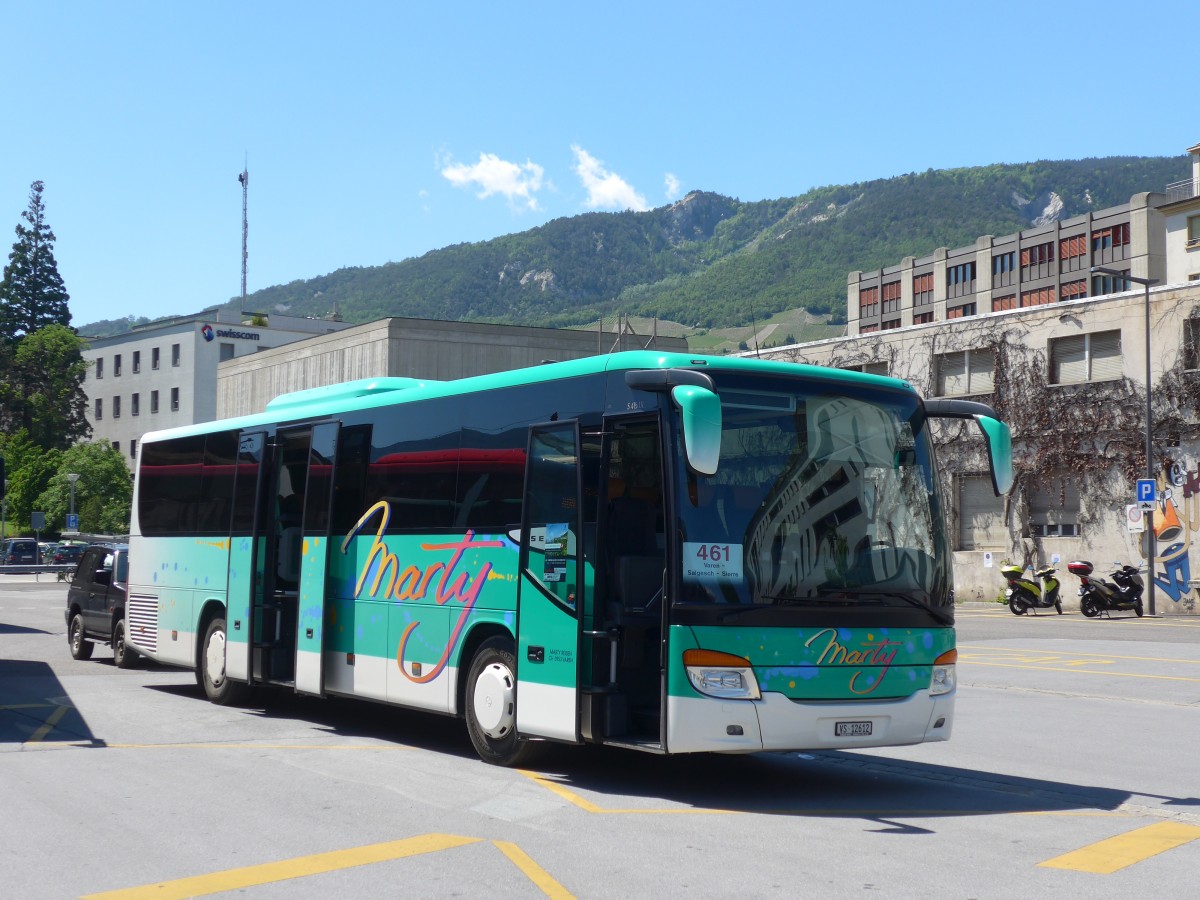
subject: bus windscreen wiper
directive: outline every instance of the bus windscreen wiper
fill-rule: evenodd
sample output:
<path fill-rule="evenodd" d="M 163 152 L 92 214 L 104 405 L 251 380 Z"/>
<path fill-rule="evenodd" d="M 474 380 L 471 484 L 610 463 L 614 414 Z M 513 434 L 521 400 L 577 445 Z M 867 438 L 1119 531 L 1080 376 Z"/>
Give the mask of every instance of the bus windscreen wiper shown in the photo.
<path fill-rule="evenodd" d="M 725 612 L 719 617 L 719 621 L 725 622 L 743 615 L 758 612 L 773 611 L 779 607 L 820 606 L 825 606 L 828 602 L 826 598 L 807 596 L 760 595 L 762 602 L 740 606 L 736 609 Z"/>
<path fill-rule="evenodd" d="M 944 625 L 952 625 L 954 620 L 952 613 L 945 612 L 910 594 L 899 592 L 873 591 L 863 594 L 860 599 L 869 602 L 877 598 L 898 599 L 905 603 L 928 613 L 937 621 Z"/>

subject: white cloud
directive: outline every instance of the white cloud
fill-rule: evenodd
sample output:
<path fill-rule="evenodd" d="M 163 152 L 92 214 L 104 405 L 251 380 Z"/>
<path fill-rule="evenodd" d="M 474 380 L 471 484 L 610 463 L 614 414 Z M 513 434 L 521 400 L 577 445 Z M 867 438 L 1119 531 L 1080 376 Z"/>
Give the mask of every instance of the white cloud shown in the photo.
<path fill-rule="evenodd" d="M 586 204 L 588 208 L 645 211 L 650 208 L 645 199 L 630 185 L 619 176 L 605 169 L 602 161 L 598 160 L 577 145 L 571 145 L 576 159 L 575 169 L 588 193 Z"/>
<path fill-rule="evenodd" d="M 667 200 L 674 200 L 679 196 L 681 188 L 681 182 L 674 174 L 667 172 L 664 178 L 665 193 Z"/>
<path fill-rule="evenodd" d="M 496 154 L 481 153 L 478 161 L 475 165 L 457 164 L 447 164 L 441 171 L 442 176 L 459 188 L 476 188 L 478 198 L 485 199 L 495 194 L 503 195 L 514 208 L 521 207 L 536 211 L 539 207 L 536 193 L 543 188 L 544 169 L 528 160 L 523 165 L 500 159 Z"/>

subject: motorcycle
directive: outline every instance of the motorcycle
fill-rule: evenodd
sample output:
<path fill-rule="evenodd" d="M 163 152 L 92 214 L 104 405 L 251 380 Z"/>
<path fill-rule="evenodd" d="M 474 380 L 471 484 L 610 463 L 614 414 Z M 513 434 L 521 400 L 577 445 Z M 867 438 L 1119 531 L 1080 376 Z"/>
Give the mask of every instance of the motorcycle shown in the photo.
<path fill-rule="evenodd" d="M 1056 569 L 1047 566 L 1034 571 L 1034 578 L 1025 578 L 1023 567 L 1007 562 L 1000 567 L 1000 571 L 1007 583 L 1005 594 L 1009 608 L 1014 615 L 1023 616 L 1026 611 L 1039 609 L 1053 607 L 1061 616 L 1060 581 L 1055 577 Z"/>
<path fill-rule="evenodd" d="M 1080 578 L 1081 584 L 1079 591 L 1081 612 L 1085 617 L 1094 618 L 1104 612 L 1133 610 L 1139 618 L 1144 615 L 1142 596 L 1144 589 L 1143 579 L 1137 568 L 1129 565 L 1121 565 L 1110 575 L 1112 582 L 1099 578 L 1091 577 L 1094 567 L 1090 561 L 1079 560 L 1068 563 L 1068 570 Z"/>

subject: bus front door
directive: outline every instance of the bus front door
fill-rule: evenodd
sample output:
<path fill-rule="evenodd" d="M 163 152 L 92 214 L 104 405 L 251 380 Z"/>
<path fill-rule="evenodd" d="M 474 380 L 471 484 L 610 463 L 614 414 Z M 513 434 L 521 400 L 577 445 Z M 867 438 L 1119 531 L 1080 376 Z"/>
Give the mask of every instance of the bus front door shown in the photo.
<path fill-rule="evenodd" d="M 312 428 L 310 450 L 308 456 L 300 558 L 295 688 L 297 692 L 324 696 L 323 659 L 327 561 L 337 443 L 339 428 L 338 423 L 324 423 Z"/>
<path fill-rule="evenodd" d="M 583 595 L 580 454 L 580 438 L 577 422 L 532 427 L 530 433 L 522 520 L 517 625 L 517 731 L 522 735 L 579 743 L 580 606 Z"/>
<path fill-rule="evenodd" d="M 238 680 L 292 684 L 298 692 L 322 695 L 324 690 L 322 656 L 326 565 L 338 423 L 326 423 L 312 427 L 282 430 L 270 441 L 262 432 L 244 433 L 240 441 L 237 489 L 231 538 L 228 597 L 229 623 L 226 667 L 228 675 Z"/>
<path fill-rule="evenodd" d="M 235 474 L 231 523 L 227 588 L 225 669 L 227 677 L 237 681 L 251 681 L 251 656 L 253 648 L 253 615 L 255 608 L 261 604 L 261 588 L 262 542 L 257 538 L 261 532 L 262 504 L 259 499 L 262 487 L 266 442 L 266 432 L 257 431 L 240 433 Z"/>

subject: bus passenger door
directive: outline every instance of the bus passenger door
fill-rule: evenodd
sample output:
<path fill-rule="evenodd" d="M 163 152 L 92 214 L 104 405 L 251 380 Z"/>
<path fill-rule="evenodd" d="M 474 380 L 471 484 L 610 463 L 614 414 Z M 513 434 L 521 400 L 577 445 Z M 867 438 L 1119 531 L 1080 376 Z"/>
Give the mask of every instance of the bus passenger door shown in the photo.
<path fill-rule="evenodd" d="M 260 604 L 263 587 L 262 568 L 262 549 L 258 536 L 261 532 L 260 518 L 262 514 L 260 498 L 266 438 L 265 432 L 243 432 L 240 436 L 234 480 L 233 505 L 231 518 L 226 608 L 226 675 L 237 681 L 251 681 L 251 654 L 253 646 L 253 610 Z"/>
<path fill-rule="evenodd" d="M 302 534 L 299 561 L 298 617 L 295 688 L 297 692 L 324 696 L 323 665 L 323 626 L 325 617 L 326 577 L 332 497 L 339 423 L 325 423 L 312 428 L 304 497 Z"/>
<path fill-rule="evenodd" d="M 519 568 L 517 631 L 517 731 L 524 736 L 579 742 L 579 713 L 580 619 L 583 583 L 581 510 L 580 439 L 576 421 L 531 427 L 526 469 Z"/>

